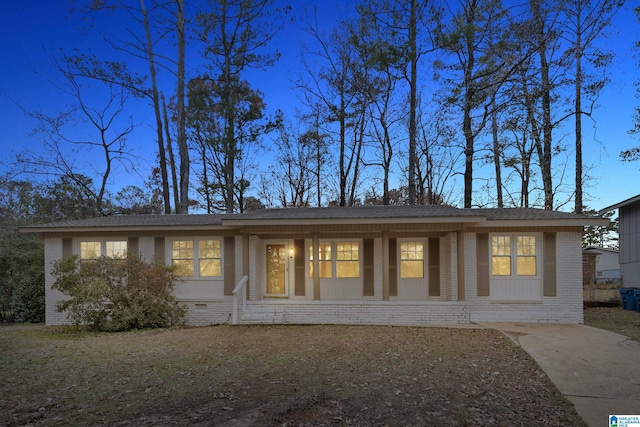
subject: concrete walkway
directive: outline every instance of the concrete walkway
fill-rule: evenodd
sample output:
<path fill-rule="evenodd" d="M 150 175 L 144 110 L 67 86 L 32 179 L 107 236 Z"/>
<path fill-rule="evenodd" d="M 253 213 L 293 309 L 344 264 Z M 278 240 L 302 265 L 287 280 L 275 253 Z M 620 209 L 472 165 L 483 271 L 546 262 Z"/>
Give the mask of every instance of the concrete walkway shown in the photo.
<path fill-rule="evenodd" d="M 530 354 L 560 391 L 564 395 L 573 403 L 578 413 L 589 426 L 608 426 L 608 415 L 640 415 L 640 343 L 631 340 L 625 336 L 584 325 L 546 325 L 524 324 L 482 323 L 482 326 L 499 330 L 508 336 Z"/>

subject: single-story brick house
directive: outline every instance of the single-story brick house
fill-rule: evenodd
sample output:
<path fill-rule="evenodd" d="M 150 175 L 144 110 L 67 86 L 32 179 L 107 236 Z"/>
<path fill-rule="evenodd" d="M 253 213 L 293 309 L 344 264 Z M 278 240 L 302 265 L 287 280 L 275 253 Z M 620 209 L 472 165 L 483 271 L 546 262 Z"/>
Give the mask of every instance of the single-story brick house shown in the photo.
<path fill-rule="evenodd" d="M 187 321 L 193 325 L 224 323 L 321 323 L 413 325 L 467 323 L 479 321 L 561 323 L 583 323 L 581 238 L 584 225 L 607 225 L 608 219 L 535 209 L 461 209 L 445 206 L 373 206 L 356 207 L 268 209 L 229 215 L 146 215 L 114 216 L 25 227 L 22 231 L 40 233 L 45 241 L 46 295 L 46 321 L 49 325 L 67 323 L 66 315 L 55 311 L 55 303 L 66 296 L 50 288 L 54 280 L 49 271 L 53 261 L 75 254 L 85 259 L 133 252 L 148 260 L 156 259 L 177 266 L 183 277 L 175 289 L 177 299 L 188 306 Z"/>

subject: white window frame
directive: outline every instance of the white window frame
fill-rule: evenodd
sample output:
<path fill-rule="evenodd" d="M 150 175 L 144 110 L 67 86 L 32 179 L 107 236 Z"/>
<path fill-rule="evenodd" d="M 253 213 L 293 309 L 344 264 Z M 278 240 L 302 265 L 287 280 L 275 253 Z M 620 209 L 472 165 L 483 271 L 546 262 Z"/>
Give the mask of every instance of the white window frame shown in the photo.
<path fill-rule="evenodd" d="M 186 279 L 209 280 L 221 280 L 224 276 L 224 242 L 222 237 L 218 236 L 205 236 L 207 237 L 199 236 L 198 237 L 192 236 L 182 236 L 178 237 L 173 237 L 168 239 L 168 244 L 166 248 L 166 258 L 168 262 L 168 265 L 173 266 L 173 244 L 177 241 L 193 241 L 193 270 L 194 274 L 189 276 L 177 276 Z M 220 276 L 200 276 L 200 248 L 199 241 L 216 240 L 220 243 Z"/>
<path fill-rule="evenodd" d="M 338 239 L 320 239 L 319 244 L 331 244 L 331 277 L 320 277 L 320 281 L 355 281 L 363 279 L 363 240 L 360 238 L 342 238 Z M 357 243 L 358 247 L 358 276 L 354 277 L 338 277 L 337 274 L 338 256 L 337 245 L 341 243 Z M 307 257 L 307 272 L 306 276 L 308 279 L 312 279 L 311 270 L 310 266 L 313 264 L 312 255 L 310 252 Z M 310 251 L 314 250 L 312 241 L 308 246 Z"/>
<path fill-rule="evenodd" d="M 491 233 L 489 236 L 489 258 L 490 274 L 493 279 L 507 279 L 511 280 L 518 279 L 536 279 L 541 278 L 542 240 L 542 233 L 534 232 L 529 233 L 515 232 L 513 233 Z M 517 245 L 517 238 L 530 236 L 535 238 L 535 262 L 536 274 L 532 275 L 528 275 L 518 274 L 517 265 L 518 260 Z M 496 275 L 493 271 L 493 237 L 503 237 L 506 236 L 510 238 L 510 275 Z"/>
<path fill-rule="evenodd" d="M 126 258 L 127 253 L 128 249 L 128 238 L 83 238 L 78 241 L 77 254 L 81 261 L 88 261 L 95 260 L 103 256 L 107 256 L 107 242 L 124 242 L 126 247 L 125 251 L 122 256 L 116 259 L 122 259 Z M 97 258 L 82 258 L 82 243 L 100 243 L 100 253 Z"/>
<path fill-rule="evenodd" d="M 397 279 L 404 282 L 413 281 L 426 282 L 428 275 L 428 238 L 398 238 L 397 241 Z M 423 270 L 422 277 L 402 277 L 402 245 L 407 243 L 422 243 L 423 247 L 423 257 L 422 261 L 423 265 Z"/>

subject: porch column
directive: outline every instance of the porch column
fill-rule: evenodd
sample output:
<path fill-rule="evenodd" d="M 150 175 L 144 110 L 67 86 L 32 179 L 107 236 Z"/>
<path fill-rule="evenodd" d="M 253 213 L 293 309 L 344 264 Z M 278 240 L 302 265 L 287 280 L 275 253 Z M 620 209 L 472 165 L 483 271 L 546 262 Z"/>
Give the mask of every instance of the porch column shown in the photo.
<path fill-rule="evenodd" d="M 464 250 L 464 231 L 457 231 L 457 275 L 457 279 L 458 301 L 465 301 L 465 274 L 464 261 L 465 257 Z"/>
<path fill-rule="evenodd" d="M 389 240 L 388 231 L 383 231 L 382 234 L 382 298 L 385 302 L 389 300 L 390 277 L 389 268 Z"/>
<path fill-rule="evenodd" d="M 250 269 L 250 264 L 249 260 L 250 254 L 249 247 L 250 243 L 250 239 L 248 234 L 244 234 L 242 237 L 242 245 L 243 257 L 242 266 L 243 276 L 249 277 Z M 246 292 L 246 296 L 247 300 L 250 300 L 250 282 L 248 279 L 245 286 Z"/>
<path fill-rule="evenodd" d="M 319 273 L 320 269 L 319 256 L 319 235 L 316 231 L 313 235 L 313 241 L 312 245 L 313 255 L 313 300 L 320 300 L 320 277 Z"/>

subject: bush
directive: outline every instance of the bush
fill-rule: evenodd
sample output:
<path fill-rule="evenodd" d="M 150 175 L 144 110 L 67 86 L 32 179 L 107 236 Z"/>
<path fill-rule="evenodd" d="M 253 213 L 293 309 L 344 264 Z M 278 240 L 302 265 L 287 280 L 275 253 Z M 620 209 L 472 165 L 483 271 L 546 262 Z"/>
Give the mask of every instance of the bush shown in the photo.
<path fill-rule="evenodd" d="M 45 318 L 45 297 L 44 272 L 37 274 L 23 277 L 14 290 L 12 297 L 12 305 L 17 321 L 22 322 L 37 323 L 44 322 Z"/>
<path fill-rule="evenodd" d="M 175 280 L 172 268 L 164 265 L 146 263 L 134 256 L 130 256 L 125 259 L 115 259 L 103 257 L 97 260 L 80 262 L 77 255 L 55 263 L 53 273 L 56 279 L 52 287 L 66 294 L 71 298 L 57 303 L 57 311 L 68 313 L 71 320 L 77 325 L 85 325 L 94 330 L 105 331 L 121 331 L 125 330 L 168 327 L 183 324 L 186 308 L 177 304 L 173 292 Z"/>

